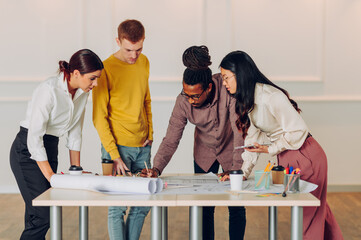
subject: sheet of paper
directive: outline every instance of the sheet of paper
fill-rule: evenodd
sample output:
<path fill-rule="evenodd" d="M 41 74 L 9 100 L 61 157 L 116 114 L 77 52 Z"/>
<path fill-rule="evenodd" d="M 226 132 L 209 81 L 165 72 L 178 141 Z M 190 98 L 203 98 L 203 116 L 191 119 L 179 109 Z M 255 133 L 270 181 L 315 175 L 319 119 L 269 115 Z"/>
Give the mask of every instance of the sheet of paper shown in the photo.
<path fill-rule="evenodd" d="M 171 176 L 161 177 L 161 179 L 169 185 L 191 185 L 191 186 L 195 184 L 209 184 L 213 183 L 214 184 L 219 182 L 219 179 L 216 174 L 211 173 L 207 173 L 207 174 L 196 175 L 192 176 Z"/>
<path fill-rule="evenodd" d="M 162 195 L 173 194 L 224 194 L 229 193 L 230 189 L 230 181 L 222 182 L 218 182 L 218 177 L 216 183 L 213 181 L 207 183 L 207 181 L 200 183 L 194 183 L 190 180 L 191 176 L 186 178 L 186 181 L 181 181 L 180 177 L 174 177 L 178 182 L 173 184 L 168 184 L 169 187 L 165 188 L 162 192 L 158 193 Z M 254 177 L 242 182 L 242 188 L 245 192 L 260 193 L 282 193 L 284 190 L 284 186 L 281 184 L 271 184 L 269 190 L 255 190 L 254 188 L 255 184 Z M 301 180 L 300 181 L 300 193 L 306 193 L 314 191 L 317 187 L 317 185 Z M 172 179 L 173 177 L 167 177 L 165 181 L 173 182 Z M 202 176 L 197 176 L 196 180 L 202 179 Z"/>

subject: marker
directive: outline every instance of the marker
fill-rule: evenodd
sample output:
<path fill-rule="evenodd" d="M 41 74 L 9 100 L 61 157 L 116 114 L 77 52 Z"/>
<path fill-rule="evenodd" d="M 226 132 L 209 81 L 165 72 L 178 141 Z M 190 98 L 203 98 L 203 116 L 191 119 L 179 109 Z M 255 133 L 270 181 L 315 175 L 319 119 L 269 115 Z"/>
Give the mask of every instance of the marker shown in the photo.
<path fill-rule="evenodd" d="M 294 174 L 296 170 L 294 170 L 290 173 L 291 175 L 287 184 L 283 193 L 282 192 L 282 197 L 286 197 L 287 195 L 287 193 L 286 193 L 289 188 L 291 188 L 290 186 L 291 180 L 294 179 L 296 179 L 296 177 L 294 177 Z M 295 180 L 293 180 L 292 183 L 292 184 L 291 187 L 292 186 Z"/>

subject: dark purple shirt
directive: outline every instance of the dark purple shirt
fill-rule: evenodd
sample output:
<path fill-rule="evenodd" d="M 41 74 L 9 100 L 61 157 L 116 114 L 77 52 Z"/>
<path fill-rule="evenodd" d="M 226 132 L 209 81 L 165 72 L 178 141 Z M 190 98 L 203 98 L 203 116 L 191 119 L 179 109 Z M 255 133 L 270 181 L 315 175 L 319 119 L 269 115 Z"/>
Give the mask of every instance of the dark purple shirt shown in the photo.
<path fill-rule="evenodd" d="M 169 123 L 166 135 L 161 144 L 154 159 L 154 166 L 162 172 L 171 159 L 178 146 L 185 127 L 188 121 L 195 125 L 194 144 L 194 160 L 204 171 L 208 171 L 217 159 L 221 165 L 225 172 L 232 169 L 241 169 L 243 161 L 241 155 L 243 151 L 240 149 L 234 150 L 234 147 L 243 145 L 243 140 L 242 135 L 236 127 L 235 122 L 237 118 L 235 111 L 236 100 L 231 96 L 222 84 L 222 79 L 220 74 L 215 74 L 213 77 L 215 92 L 213 101 L 199 108 L 193 107 L 183 95 L 178 95 Z"/>

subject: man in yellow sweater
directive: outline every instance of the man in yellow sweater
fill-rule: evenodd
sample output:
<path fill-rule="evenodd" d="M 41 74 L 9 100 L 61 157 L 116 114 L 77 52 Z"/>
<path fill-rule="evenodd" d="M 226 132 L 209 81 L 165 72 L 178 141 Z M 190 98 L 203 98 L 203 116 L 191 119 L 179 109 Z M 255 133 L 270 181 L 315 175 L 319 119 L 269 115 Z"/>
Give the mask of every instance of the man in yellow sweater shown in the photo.
<path fill-rule="evenodd" d="M 114 160 L 114 174 L 130 175 L 142 170 L 145 166 L 145 162 L 150 167 L 151 146 L 153 139 L 153 132 L 151 106 L 151 102 L 148 79 L 149 77 L 149 62 L 146 56 L 142 54 L 143 44 L 145 33 L 143 25 L 138 20 L 126 20 L 119 25 L 118 30 L 118 37 L 116 41 L 120 49 L 104 61 L 104 70 L 98 82 L 98 87 L 93 89 L 93 123 L 99 135 L 102 144 L 101 149 L 102 155 L 102 159 Z M 125 223 L 124 216 L 128 207 L 109 207 L 108 212 L 108 229 L 110 239 L 139 239 L 144 220 L 150 209 L 149 207 L 131 207 Z"/>

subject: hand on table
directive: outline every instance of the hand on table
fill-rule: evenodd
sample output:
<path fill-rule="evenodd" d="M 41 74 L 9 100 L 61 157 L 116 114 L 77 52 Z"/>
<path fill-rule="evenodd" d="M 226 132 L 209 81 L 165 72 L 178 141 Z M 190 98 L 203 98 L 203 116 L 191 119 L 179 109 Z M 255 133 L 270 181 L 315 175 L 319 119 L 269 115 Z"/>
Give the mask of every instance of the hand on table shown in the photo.
<path fill-rule="evenodd" d="M 218 174 L 218 178 L 219 177 L 221 182 L 223 182 L 229 180 L 230 180 L 229 171 L 228 171 Z M 244 175 L 243 178 L 244 181 L 247 180 L 247 179 Z"/>
<path fill-rule="evenodd" d="M 140 174 L 141 177 L 146 177 L 157 178 L 159 175 L 159 170 L 153 167 L 152 169 L 142 169 L 141 173 Z"/>
<path fill-rule="evenodd" d="M 220 181 L 224 182 L 225 181 L 229 180 L 229 171 L 225 171 L 227 172 L 223 172 L 219 174 L 216 175 L 219 177 Z"/>
<path fill-rule="evenodd" d="M 132 175 L 130 171 L 125 164 L 121 158 L 120 157 L 116 159 L 114 159 L 114 167 L 113 165 L 114 171 L 115 176 L 116 174 L 120 174 L 124 176 L 126 176 L 127 173 L 129 176 L 133 176 Z"/>

